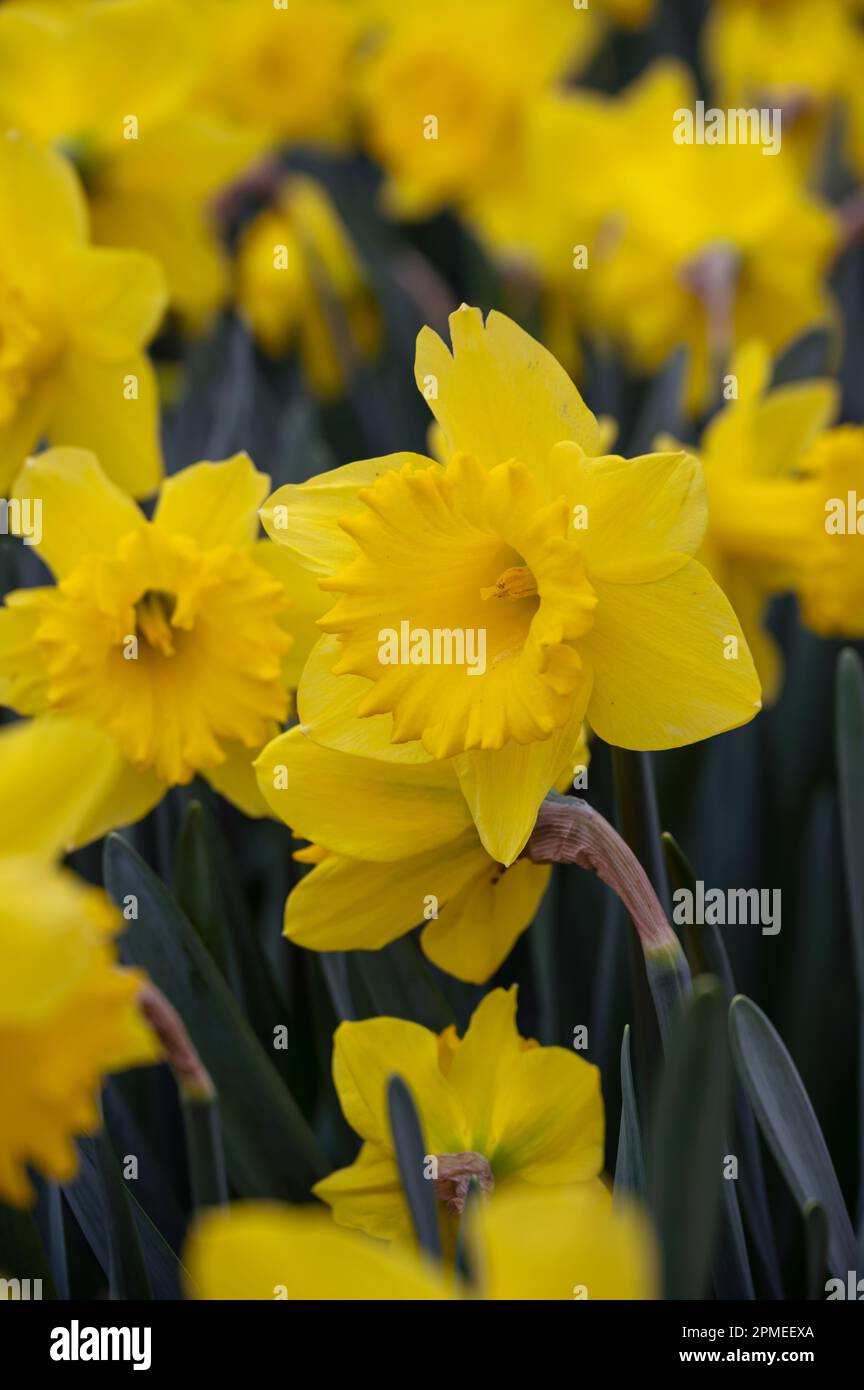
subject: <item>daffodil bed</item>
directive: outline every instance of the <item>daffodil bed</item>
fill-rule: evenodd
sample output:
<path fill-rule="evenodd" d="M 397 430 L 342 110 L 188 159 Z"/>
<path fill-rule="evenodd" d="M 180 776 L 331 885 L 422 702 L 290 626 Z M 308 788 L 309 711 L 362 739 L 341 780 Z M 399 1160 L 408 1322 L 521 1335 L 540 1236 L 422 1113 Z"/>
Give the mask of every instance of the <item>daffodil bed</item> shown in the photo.
<path fill-rule="evenodd" d="M 856 0 L 683 1 L 452 0 L 5 0 L 0 23 L 0 1297 L 185 1300 L 780 1300 L 864 1297 L 862 1018 L 864 1006 L 864 192 L 864 18 Z M 684 121 L 707 91 L 719 117 Z"/>

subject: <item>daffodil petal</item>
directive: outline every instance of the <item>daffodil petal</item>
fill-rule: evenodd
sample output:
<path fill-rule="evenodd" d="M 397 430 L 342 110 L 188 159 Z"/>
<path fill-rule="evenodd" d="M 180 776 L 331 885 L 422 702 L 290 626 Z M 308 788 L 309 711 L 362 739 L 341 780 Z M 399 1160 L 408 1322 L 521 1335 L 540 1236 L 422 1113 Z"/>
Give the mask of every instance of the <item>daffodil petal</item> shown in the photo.
<path fill-rule="evenodd" d="M 270 808 L 259 787 L 254 768 L 254 752 L 240 743 L 235 742 L 222 744 L 222 750 L 225 754 L 225 760 L 206 770 L 205 777 L 212 787 L 246 815 L 253 818 L 262 818 L 270 815 Z"/>
<path fill-rule="evenodd" d="M 158 395 L 153 367 L 145 352 L 135 352 L 127 358 L 109 362 L 96 361 L 76 354 L 66 355 L 54 378 L 54 408 L 47 428 L 51 441 L 59 445 L 75 444 L 93 451 L 109 478 L 134 497 L 146 497 L 156 490 L 162 477 L 162 466 L 158 432 Z"/>
<path fill-rule="evenodd" d="M 480 985 L 489 979 L 508 956 L 518 938 L 531 924 L 549 880 L 551 869 L 524 861 L 513 864 L 506 870 L 493 861 L 488 860 L 483 870 L 439 910 L 438 919 L 428 923 L 421 936 L 421 946 L 426 955 L 435 965 L 461 980 Z"/>
<path fill-rule="evenodd" d="M 437 846 L 394 864 L 366 862 L 330 854 L 292 890 L 286 904 L 284 928 L 286 936 L 300 946 L 320 950 L 378 949 L 422 923 L 426 911 L 451 899 L 476 872 L 485 859 L 473 830 L 445 847 Z"/>
<path fill-rule="evenodd" d="M 533 828 L 540 803 L 556 783 L 569 756 L 577 746 L 590 691 L 590 677 L 587 673 L 574 700 L 573 712 L 569 721 L 545 740 L 523 745 L 509 742 L 501 750 L 470 752 L 453 759 L 462 789 L 484 847 L 492 859 L 503 865 L 512 864 L 525 846 Z"/>
<path fill-rule="evenodd" d="M 224 461 L 196 463 L 167 478 L 162 485 L 153 523 L 165 531 L 191 537 L 204 549 L 227 545 L 240 550 L 251 546 L 258 533 L 257 510 L 269 487 L 269 476 L 258 471 L 246 453 L 239 453 Z"/>
<path fill-rule="evenodd" d="M 5 603 L 0 610 L 0 702 L 21 714 L 36 714 L 45 709 L 47 702 L 47 671 L 40 651 L 36 643 L 35 635 L 40 619 L 39 597 L 51 590 L 43 588 L 14 591 L 6 595 Z"/>
<path fill-rule="evenodd" d="M 488 468 L 516 458 L 541 476 L 552 447 L 561 440 L 572 440 L 593 454 L 599 439 L 597 422 L 562 367 L 546 349 L 506 316 L 492 310 L 484 324 L 481 310 L 464 305 L 449 318 L 453 355 L 434 331 L 425 326 L 418 335 L 414 377 L 442 429 L 451 455 L 458 451 L 472 454 Z"/>
<path fill-rule="evenodd" d="M 517 1189 L 500 1195 L 474 1212 L 473 1248 L 486 1299 L 523 1301 L 624 1300 L 650 1299 L 659 1296 L 659 1277 L 656 1245 L 645 1217 L 636 1208 L 622 1208 L 595 1184 L 585 1184 L 548 1192 Z"/>
<path fill-rule="evenodd" d="M 209 1211 L 194 1227 L 184 1254 L 184 1268 L 188 1271 L 189 1291 L 195 1298 L 209 1300 L 275 1300 L 310 1301 L 439 1300 L 448 1297 L 442 1280 L 415 1255 L 398 1247 L 386 1249 L 380 1243 L 341 1228 L 318 1208 L 247 1202 Z"/>
<path fill-rule="evenodd" d="M 166 784 L 149 768 L 137 769 L 122 756 L 118 756 L 112 776 L 88 815 L 84 817 L 77 831 L 73 846 L 77 848 L 90 843 L 111 831 L 135 824 L 159 803 L 167 790 Z"/>
<path fill-rule="evenodd" d="M 335 1171 L 314 1186 L 313 1193 L 330 1206 L 335 1222 L 342 1226 L 352 1227 L 378 1239 L 390 1241 L 405 1235 L 410 1229 L 410 1220 L 394 1155 L 372 1143 L 364 1143 L 352 1165 Z"/>
<path fill-rule="evenodd" d="M 408 466 L 423 468 L 439 466 L 431 460 L 420 455 L 404 452 L 351 463 L 319 475 L 301 484 L 287 484 L 273 493 L 261 510 L 262 524 L 272 540 L 291 549 L 302 563 L 314 573 L 326 576 L 346 565 L 357 555 L 355 542 L 339 526 L 340 520 L 362 508 L 357 496 L 361 489 L 370 487 L 386 472 Z"/>
<path fill-rule="evenodd" d="M 64 288 L 63 309 L 67 322 L 71 352 L 84 354 L 105 362 L 127 358 L 133 350 L 142 348 L 156 331 L 165 311 L 167 300 L 164 276 L 157 260 L 138 251 L 88 246 L 72 249 L 57 267 L 57 273 L 62 275 Z"/>
<path fill-rule="evenodd" d="M 702 542 L 707 519 L 707 500 L 701 465 L 695 457 L 684 452 L 655 453 L 630 459 L 613 456 L 590 460 L 576 447 L 566 443 L 556 446 L 550 462 L 555 478 L 578 512 L 580 527 L 576 531 L 590 577 L 614 583 L 631 583 L 660 578 L 684 565 Z"/>
<path fill-rule="evenodd" d="M 594 684 L 587 715 L 591 727 L 609 744 L 642 751 L 682 746 L 749 722 L 761 707 L 759 682 L 743 632 L 730 604 L 706 570 L 697 561 L 689 561 L 683 568 L 652 583 L 628 585 L 597 583 L 599 602 L 593 627 L 585 641 L 586 660 L 594 666 Z"/>
<path fill-rule="evenodd" d="M 283 624 L 291 634 L 294 643 L 282 664 L 286 682 L 292 689 L 296 689 L 309 656 L 321 636 L 316 620 L 331 606 L 331 597 L 322 591 L 315 576 L 298 561 L 291 551 L 266 539 L 256 543 L 253 550 L 254 561 L 282 584 L 290 605 Z"/>
<path fill-rule="evenodd" d="M 340 639 L 329 635 L 321 638 L 310 653 L 302 674 L 297 696 L 298 714 L 304 730 L 316 742 L 339 751 L 398 762 L 417 764 L 431 761 L 431 757 L 419 740 L 395 745 L 391 740 L 393 717 L 390 713 L 359 718 L 358 707 L 372 685 L 366 678 L 349 674 L 336 676 L 332 669 L 339 658 Z"/>
<path fill-rule="evenodd" d="M 341 1023 L 334 1036 L 333 1079 L 346 1120 L 360 1137 L 392 1153 L 392 1145 L 387 1100 L 388 1078 L 396 1071 L 405 1082 L 417 1104 L 428 1152 L 463 1152 L 466 1133 L 464 1119 L 455 1094 L 438 1066 L 438 1035 L 416 1023 L 394 1018 L 374 1018 L 366 1021 Z"/>
<path fill-rule="evenodd" d="M 130 497 L 107 477 L 94 453 L 78 448 L 54 448 L 28 459 L 15 481 L 13 496 L 19 498 L 36 498 L 42 501 L 42 538 L 33 547 L 59 580 L 68 573 L 83 555 L 100 552 L 143 523 L 142 513 Z"/>
<path fill-rule="evenodd" d="M 351 858 L 385 862 L 413 856 L 419 844 L 426 850 L 451 842 L 471 827 L 471 818 L 450 764 L 430 763 L 414 768 L 377 759 L 355 757 L 318 746 L 297 726 L 270 742 L 255 762 L 261 793 L 274 813 L 294 830 L 295 835 Z"/>

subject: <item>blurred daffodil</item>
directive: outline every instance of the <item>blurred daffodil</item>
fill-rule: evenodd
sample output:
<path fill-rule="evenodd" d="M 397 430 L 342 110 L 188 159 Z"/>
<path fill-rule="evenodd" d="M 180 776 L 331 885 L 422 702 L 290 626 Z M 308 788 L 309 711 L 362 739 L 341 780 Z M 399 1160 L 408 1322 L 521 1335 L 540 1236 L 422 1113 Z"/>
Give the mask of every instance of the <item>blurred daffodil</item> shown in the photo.
<path fill-rule="evenodd" d="M 482 182 L 508 167 L 512 149 L 534 100 L 592 54 L 601 34 L 595 11 L 544 0 L 477 0 L 469 6 L 448 0 L 430 7 L 417 0 L 379 0 L 372 8 L 379 20 L 366 47 L 358 81 L 359 105 L 369 147 L 388 175 L 384 198 L 392 212 L 405 217 L 423 217 L 447 204 L 460 203 Z"/>
<path fill-rule="evenodd" d="M 161 320 L 165 305 L 164 281 L 156 260 L 137 252 L 93 248 L 89 243 L 87 211 L 83 193 L 72 166 L 55 152 L 40 151 L 22 138 L 7 135 L 0 138 L 0 494 L 5 494 L 28 454 L 42 439 L 79 444 L 99 450 L 105 469 L 115 483 L 139 497 L 156 488 L 162 469 L 156 428 L 158 411 L 154 375 L 144 347 Z"/>
<path fill-rule="evenodd" d="M 335 1221 L 383 1239 L 410 1239 L 411 1221 L 402 1186 L 387 1111 L 387 1076 L 395 1069 L 406 1082 L 418 1107 L 427 1153 L 428 1180 L 435 1183 L 443 1250 L 453 1253 L 470 1183 L 494 1203 L 513 1186 L 561 1186 L 598 1180 L 603 1160 L 604 1116 L 598 1070 L 570 1050 L 542 1046 L 519 1035 L 516 1024 L 516 987 L 489 992 L 475 1010 L 463 1039 L 452 1026 L 439 1036 L 416 1023 L 389 1017 L 341 1024 L 334 1035 L 333 1078 L 345 1117 L 364 1143 L 355 1162 L 319 1182 L 313 1192 L 331 1206 Z"/>
<path fill-rule="evenodd" d="M 238 306 L 263 350 L 272 357 L 283 356 L 296 344 L 310 387 L 324 399 L 338 395 L 344 388 L 355 357 L 368 358 L 374 354 L 380 338 L 380 322 L 361 263 L 347 231 L 322 185 L 310 178 L 294 174 L 284 181 L 274 205 L 261 212 L 244 228 L 237 251 L 236 292 Z"/>
<path fill-rule="evenodd" d="M 782 674 L 779 648 L 764 626 L 765 611 L 771 597 L 794 589 L 807 556 L 813 552 L 809 537 L 812 519 L 818 513 L 811 490 L 802 486 L 802 463 L 812 443 L 830 423 L 839 405 L 837 386 L 827 380 L 810 380 L 770 388 L 771 358 L 763 344 L 755 342 L 744 345 L 732 360 L 727 380 L 734 393 L 705 429 L 699 449 L 708 491 L 708 530 L 699 558 L 710 570 L 732 603 L 754 656 L 766 700 L 778 696 Z"/>
<path fill-rule="evenodd" d="M 839 222 L 829 206 L 803 188 L 793 154 L 782 145 L 770 155 L 758 143 L 679 143 L 675 137 L 677 113 L 695 110 L 696 91 L 688 70 L 674 62 L 660 62 L 622 96 L 621 157 L 614 177 L 617 215 L 595 260 L 590 283 L 595 330 L 621 343 L 636 371 L 654 373 L 675 349 L 686 344 L 690 352 L 688 403 L 694 414 L 706 405 L 717 387 L 721 367 L 735 344 L 759 336 L 775 354 L 806 329 L 830 320 L 835 312 L 824 282 L 839 245 Z"/>
<path fill-rule="evenodd" d="M 365 6 L 349 0 L 255 0 L 241 4 L 234 0 L 198 0 L 195 22 L 203 61 L 196 100 L 204 112 L 213 113 L 267 140 L 315 145 L 341 143 L 347 135 L 350 110 L 350 65 L 366 19 Z"/>
<path fill-rule="evenodd" d="M 655 1240 L 642 1213 L 633 1207 L 620 1208 L 596 1185 L 580 1185 L 567 1190 L 515 1189 L 491 1204 L 476 1205 L 468 1220 L 471 1263 L 479 1282 L 470 1289 L 444 1276 L 432 1262 L 401 1246 L 388 1246 L 337 1226 L 319 1210 L 268 1203 L 244 1203 L 208 1213 L 197 1222 L 183 1256 L 189 1294 L 200 1299 L 411 1301 L 459 1297 L 509 1301 L 638 1300 L 656 1297 L 659 1285 Z"/>
<path fill-rule="evenodd" d="M 257 509 L 270 481 L 243 454 L 222 463 L 198 463 L 169 478 L 163 485 L 152 521 L 107 478 L 94 456 L 78 449 L 53 449 L 30 460 L 17 479 L 14 497 L 40 500 L 43 532 L 35 548 L 56 577 L 56 586 L 14 591 L 0 612 L 0 698 L 19 712 L 49 718 L 58 712 L 74 713 L 109 732 L 123 753 L 115 776 L 77 839 L 82 842 L 141 817 L 172 784 L 188 783 L 198 772 L 249 814 L 266 814 L 250 762 L 286 716 L 297 671 L 289 655 L 291 607 L 302 587 L 292 584 L 296 567 L 268 543 L 256 541 Z"/>
<path fill-rule="evenodd" d="M 0 980 L 0 1199 L 20 1206 L 34 1198 L 27 1166 L 56 1181 L 70 1181 L 78 1167 L 74 1139 L 100 1127 L 99 1092 L 105 1073 L 160 1059 L 158 1045 L 135 1006 L 142 976 L 118 967 L 112 939 L 122 922 L 106 895 L 57 865 L 59 858 L 76 838 L 112 772 L 114 754 L 110 739 L 92 726 L 61 717 L 43 723 L 17 724 L 0 731 L 0 948 L 4 964 Z"/>
<path fill-rule="evenodd" d="M 492 860 L 480 841 L 451 763 L 397 763 L 339 752 L 313 743 L 298 726 L 272 740 L 255 761 L 260 790 L 273 812 L 316 847 L 297 856 L 317 865 L 292 891 L 285 909 L 285 934 L 298 945 L 321 950 L 378 949 L 425 921 L 421 942 L 425 954 L 438 966 L 464 980 L 481 983 L 490 978 L 531 922 L 548 882 L 550 869 L 522 860 L 506 868 Z M 588 762 L 588 751 L 580 738 L 564 768 L 568 782 Z"/>
<path fill-rule="evenodd" d="M 210 207 L 215 196 L 262 150 L 262 141 L 194 108 L 192 101 L 200 66 L 200 18 L 194 18 L 175 0 L 128 0 L 108 5 L 92 0 L 81 5 L 4 7 L 0 10 L 0 121 L 41 144 L 62 148 L 76 162 L 83 179 L 91 212 L 94 240 L 105 245 L 138 248 L 156 256 L 164 269 L 172 304 L 190 330 L 200 330 L 228 295 L 228 267 Z M 87 442 L 70 436 L 62 442 Z"/>
<path fill-rule="evenodd" d="M 811 630 L 824 637 L 864 638 L 864 426 L 846 425 L 826 431 L 816 438 L 802 463 L 803 489 L 808 505 L 809 525 L 802 553 L 802 573 L 797 587 L 803 621 Z"/>
<path fill-rule="evenodd" d="M 704 487 L 699 464 L 684 452 L 598 459 L 605 434 L 558 363 L 504 315 L 463 307 L 450 318 L 453 352 L 428 328 L 418 338 L 415 378 L 435 414 L 449 458 L 446 467 L 420 455 L 401 454 L 355 463 L 274 493 L 261 513 L 267 532 L 321 578 L 321 587 L 339 598 L 319 624 L 327 635 L 309 657 L 299 691 L 299 715 L 311 739 L 345 751 L 412 762 L 451 757 L 484 846 L 499 863 L 512 864 L 529 838 L 537 810 L 575 745 L 583 718 L 608 742 L 635 749 L 678 747 L 748 721 L 759 708 L 759 686 L 746 643 L 731 607 L 707 571 L 692 558 L 706 527 Z M 461 662 L 452 635 L 483 649 L 483 661 Z M 434 634 L 451 644 L 435 661 Z"/>

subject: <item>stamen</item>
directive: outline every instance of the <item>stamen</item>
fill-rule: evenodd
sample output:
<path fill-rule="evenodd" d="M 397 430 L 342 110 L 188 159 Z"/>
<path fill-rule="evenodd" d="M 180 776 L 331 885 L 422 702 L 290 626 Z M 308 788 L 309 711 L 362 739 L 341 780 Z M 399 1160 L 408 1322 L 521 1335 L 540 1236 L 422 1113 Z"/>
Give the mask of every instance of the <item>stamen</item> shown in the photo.
<path fill-rule="evenodd" d="M 173 633 L 171 622 L 176 605 L 176 597 L 172 594 L 158 590 L 147 590 L 135 606 L 137 628 L 148 644 L 166 656 L 174 655 Z"/>
<path fill-rule="evenodd" d="M 496 598 L 514 601 L 527 597 L 536 597 L 538 592 L 534 575 L 526 566 L 513 566 L 504 571 L 493 586 L 481 588 L 480 593 L 482 599 Z"/>

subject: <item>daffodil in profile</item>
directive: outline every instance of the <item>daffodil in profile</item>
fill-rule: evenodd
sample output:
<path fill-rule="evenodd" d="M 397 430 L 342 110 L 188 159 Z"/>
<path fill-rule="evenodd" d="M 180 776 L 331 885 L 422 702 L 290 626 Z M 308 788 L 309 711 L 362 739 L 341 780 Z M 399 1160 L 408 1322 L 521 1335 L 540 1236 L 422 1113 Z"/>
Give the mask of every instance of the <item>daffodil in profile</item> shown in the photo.
<path fill-rule="evenodd" d="M 15 1205 L 29 1205 L 34 1195 L 27 1169 L 32 1166 L 45 1176 L 65 1183 L 78 1168 L 74 1139 L 100 1127 L 99 1092 L 106 1073 L 159 1060 L 159 1047 L 135 1005 L 143 977 L 118 966 L 113 938 L 123 923 L 105 894 L 58 865 L 63 853 L 76 838 L 113 771 L 117 756 L 109 739 L 93 726 L 60 717 L 47 723 L 17 723 L 0 731 L 0 948 L 3 958 L 0 992 L 0 1199 Z"/>
<path fill-rule="evenodd" d="M 133 495 L 144 496 L 157 486 L 161 473 L 155 378 L 145 348 L 162 317 L 166 300 L 163 276 L 156 260 L 136 251 L 92 247 L 89 238 L 87 208 L 83 190 L 71 164 L 51 150 L 38 150 L 23 137 L 0 135 L 0 494 L 4 495 L 30 452 L 44 439 L 98 449 L 108 476 Z"/>
<path fill-rule="evenodd" d="M 0 613 L 0 699 L 41 722 L 61 713 L 74 714 L 109 733 L 122 755 L 114 778 L 78 836 L 83 841 L 143 816 L 171 785 L 187 783 L 199 773 L 249 814 L 266 814 L 250 762 L 286 716 L 296 670 L 291 659 L 290 594 L 303 593 L 293 582 L 294 566 L 268 543 L 257 541 L 257 510 L 270 482 L 243 454 L 221 463 L 202 462 L 177 473 L 164 482 L 151 520 L 106 477 L 94 455 L 75 449 L 52 449 L 30 460 L 15 483 L 15 496 L 41 502 L 41 532 L 35 547 L 56 578 L 56 585 L 10 592 Z"/>
<path fill-rule="evenodd" d="M 468 1248 L 476 1282 L 469 1286 L 442 1273 L 441 1267 L 404 1246 L 389 1246 L 337 1226 L 318 1209 L 248 1201 L 208 1212 L 195 1224 L 183 1256 L 188 1296 L 204 1300 L 435 1301 L 450 1299 L 521 1301 L 645 1300 L 659 1296 L 658 1262 L 655 1239 L 643 1212 L 633 1206 L 620 1206 L 595 1184 L 580 1184 L 566 1190 L 530 1188 L 503 1193 L 496 1202 L 474 1206 L 468 1218 Z"/>
<path fill-rule="evenodd" d="M 831 322 L 836 312 L 825 282 L 840 244 L 840 223 L 830 206 L 803 185 L 794 152 L 783 143 L 782 124 L 774 129 L 773 153 L 765 143 L 712 143 L 687 140 L 687 115 L 692 120 L 697 96 L 689 70 L 672 61 L 658 62 L 621 96 L 620 156 L 615 169 L 617 212 L 602 254 L 594 259 L 590 285 L 595 331 L 620 343 L 634 370 L 650 376 L 681 345 L 689 349 L 688 405 L 695 415 L 719 393 L 720 373 L 732 349 L 746 340 L 761 337 L 775 355 L 808 328 Z"/>
<path fill-rule="evenodd" d="M 694 557 L 706 525 L 704 484 L 699 463 L 681 450 L 629 459 L 602 455 L 604 432 L 557 361 L 509 318 L 464 307 L 451 316 L 452 353 L 430 328 L 418 337 L 415 376 L 437 420 L 446 465 L 416 454 L 398 454 L 348 465 L 273 494 L 261 514 L 271 538 L 290 548 L 336 602 L 318 623 L 325 633 L 305 667 L 297 700 L 301 720 L 311 739 L 344 751 L 410 762 L 451 759 L 487 853 L 503 865 L 514 862 L 527 841 L 539 806 L 576 744 L 583 718 L 606 741 L 632 750 L 678 747 L 748 721 L 760 707 L 760 688 L 743 634 L 726 597 Z"/>
<path fill-rule="evenodd" d="M 491 858 L 481 843 L 451 763 L 426 762 L 412 765 L 356 756 L 314 744 L 297 725 L 268 744 L 255 763 L 261 793 L 273 813 L 290 826 L 297 837 L 313 842 L 295 857 L 314 866 L 290 894 L 285 906 L 284 931 L 295 944 L 315 950 L 378 949 L 423 923 L 422 950 L 439 967 L 464 980 L 480 984 L 488 980 L 532 921 L 549 880 L 550 868 L 521 859 L 507 868 Z M 580 738 L 568 759 L 562 782 L 587 765 L 588 753 Z"/>
<path fill-rule="evenodd" d="M 451 1026 L 439 1036 L 414 1022 L 384 1017 L 340 1025 L 334 1036 L 333 1077 L 345 1117 L 364 1143 L 355 1162 L 319 1182 L 313 1191 L 331 1207 L 336 1221 L 383 1239 L 407 1239 L 411 1224 L 402 1188 L 387 1112 L 387 1077 L 396 1070 L 408 1085 L 417 1106 L 427 1151 L 427 1179 L 435 1184 L 443 1247 L 452 1251 L 470 1182 L 493 1203 L 514 1186 L 556 1187 L 597 1181 L 602 1168 L 604 1123 L 599 1071 L 572 1051 L 542 1046 L 520 1036 L 516 1024 L 516 987 L 489 992 L 477 1007 L 462 1039 Z"/>
<path fill-rule="evenodd" d="M 322 184 L 307 176 L 292 174 L 283 182 L 271 206 L 264 208 L 244 229 L 238 242 L 235 277 L 237 306 L 265 354 L 278 359 L 296 346 L 308 383 L 316 394 L 326 399 L 341 394 L 356 358 L 369 359 L 376 351 L 380 337 L 380 320 L 363 266 L 347 230 Z"/>
<path fill-rule="evenodd" d="M 782 653 L 764 623 L 770 597 L 794 590 L 814 548 L 810 536 L 813 518 L 822 515 L 810 489 L 801 485 L 809 449 L 828 427 L 839 406 L 839 391 L 832 381 L 814 379 L 771 387 L 771 358 L 764 344 L 756 341 L 744 345 L 731 361 L 727 379 L 730 399 L 705 428 L 699 448 L 708 494 L 708 530 L 698 557 L 710 570 L 732 603 L 750 645 L 767 700 L 777 697 L 782 679 Z"/>

